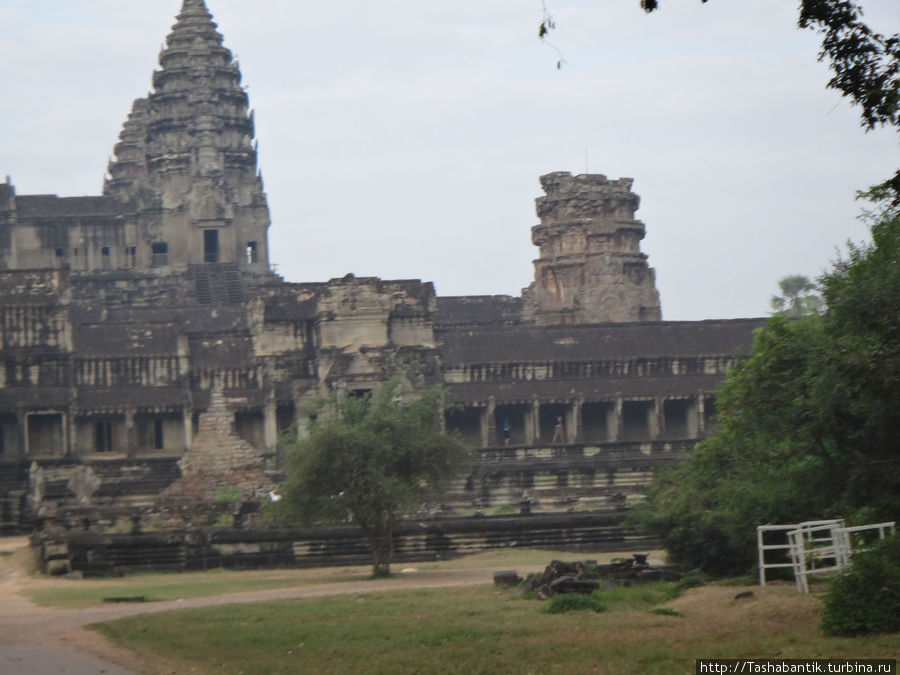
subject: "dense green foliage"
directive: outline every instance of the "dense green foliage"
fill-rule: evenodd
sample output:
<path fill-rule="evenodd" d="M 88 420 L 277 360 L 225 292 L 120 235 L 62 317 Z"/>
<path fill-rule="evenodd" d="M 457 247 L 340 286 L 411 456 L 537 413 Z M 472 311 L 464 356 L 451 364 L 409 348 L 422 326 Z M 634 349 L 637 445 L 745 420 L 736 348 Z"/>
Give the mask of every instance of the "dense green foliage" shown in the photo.
<path fill-rule="evenodd" d="M 896 534 L 874 544 L 871 548 L 853 555 L 853 564 L 832 581 L 825 599 L 821 626 L 827 635 L 849 636 L 900 631 L 900 537 Z"/>
<path fill-rule="evenodd" d="M 455 475 L 468 457 L 468 449 L 457 437 L 442 432 L 440 423 L 444 401 L 444 391 L 433 387 L 414 390 L 398 375 L 370 394 L 333 401 L 314 419 L 307 438 L 287 444 L 285 457 L 286 479 L 279 489 L 283 499 L 276 504 L 275 515 L 284 520 L 293 520 L 310 524 L 351 520 L 362 528 L 372 546 L 375 575 L 387 575 L 393 551 L 392 534 L 394 520 L 401 512 L 421 506 L 430 491 Z"/>
<path fill-rule="evenodd" d="M 553 596 L 543 608 L 544 613 L 557 614 L 566 613 L 572 611 L 587 611 L 600 612 L 605 611 L 606 607 L 592 594 L 568 593 Z"/>
<path fill-rule="evenodd" d="M 873 220 L 871 245 L 850 247 L 848 256 L 818 281 L 826 306 L 824 313 L 791 320 L 777 315 L 757 334 L 751 355 L 732 371 L 717 396 L 718 426 L 715 436 L 701 443 L 690 458 L 655 481 L 646 500 L 631 516 L 634 524 L 663 538 L 674 562 L 720 574 L 747 570 L 755 561 L 755 527 L 760 524 L 797 522 L 830 517 L 847 517 L 852 521 L 893 520 L 900 514 L 900 248 L 900 215 L 883 211 Z"/>

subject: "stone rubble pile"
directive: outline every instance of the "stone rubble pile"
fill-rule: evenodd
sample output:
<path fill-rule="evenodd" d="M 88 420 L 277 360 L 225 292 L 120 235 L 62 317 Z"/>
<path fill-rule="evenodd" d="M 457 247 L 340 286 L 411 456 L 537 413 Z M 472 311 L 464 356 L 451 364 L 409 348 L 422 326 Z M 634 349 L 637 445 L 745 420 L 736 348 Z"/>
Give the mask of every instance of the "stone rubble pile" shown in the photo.
<path fill-rule="evenodd" d="M 605 565 L 592 560 L 569 562 L 554 560 L 545 569 L 543 573 L 530 575 L 522 584 L 517 592 L 517 598 L 529 593 L 535 593 L 538 599 L 545 599 L 558 594 L 573 593 L 589 594 L 600 588 L 611 588 L 658 581 L 677 581 L 681 579 L 681 574 L 674 566 L 648 564 L 646 554 L 634 554 L 632 558 L 618 558 Z"/>

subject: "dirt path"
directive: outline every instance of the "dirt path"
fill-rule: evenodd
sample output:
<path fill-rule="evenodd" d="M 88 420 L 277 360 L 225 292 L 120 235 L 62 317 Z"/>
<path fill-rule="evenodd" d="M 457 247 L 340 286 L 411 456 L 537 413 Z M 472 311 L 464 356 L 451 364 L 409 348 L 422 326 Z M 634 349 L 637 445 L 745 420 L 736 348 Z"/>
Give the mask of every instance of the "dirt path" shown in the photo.
<path fill-rule="evenodd" d="M 428 570 L 377 580 L 360 575 L 358 580 L 316 584 L 306 587 L 282 588 L 145 604 L 104 605 L 76 609 L 38 606 L 22 592 L 27 588 L 68 585 L 74 582 L 28 576 L 24 563 L 29 554 L 26 539 L 0 540 L 0 552 L 17 551 L 12 555 L 0 555 L 0 673 L 14 675 L 136 675 L 139 665 L 132 654 L 111 644 L 98 633 L 85 628 L 88 624 L 141 614 L 208 606 L 297 598 L 310 598 L 349 593 L 374 593 L 395 590 L 462 586 L 491 583 L 494 569 Z M 538 571 L 534 568 L 520 571 Z"/>

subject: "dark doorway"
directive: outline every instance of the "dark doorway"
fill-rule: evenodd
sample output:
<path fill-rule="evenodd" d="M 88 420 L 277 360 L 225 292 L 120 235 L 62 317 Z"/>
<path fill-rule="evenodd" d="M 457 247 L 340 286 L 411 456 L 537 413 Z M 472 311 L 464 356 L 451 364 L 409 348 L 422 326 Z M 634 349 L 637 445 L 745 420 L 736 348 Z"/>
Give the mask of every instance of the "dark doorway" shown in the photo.
<path fill-rule="evenodd" d="M 614 410 L 614 404 L 610 402 L 585 402 L 582 407 L 582 416 L 583 434 L 586 441 L 603 442 L 613 440 L 610 427 L 615 424 L 615 418 L 610 419 Z"/>
<path fill-rule="evenodd" d="M 208 229 L 203 231 L 204 237 L 204 261 L 207 263 L 215 263 L 219 262 L 219 247 L 218 230 Z"/>
<path fill-rule="evenodd" d="M 663 406 L 665 430 L 666 438 L 680 439 L 694 437 L 696 424 L 692 424 L 691 414 L 693 413 L 692 402 L 687 399 L 671 399 L 665 401 Z"/>
<path fill-rule="evenodd" d="M 569 406 L 564 404 L 541 404 L 539 412 L 539 430 L 540 440 L 545 443 L 567 443 L 569 438 L 573 435 L 567 427 L 567 415 Z"/>
<path fill-rule="evenodd" d="M 113 451 L 113 426 L 111 421 L 107 420 L 103 420 L 95 422 L 95 448 L 98 453 Z"/>
<path fill-rule="evenodd" d="M 452 409 L 446 413 L 446 425 L 448 430 L 455 431 L 459 433 L 466 442 L 476 447 L 482 446 L 482 431 L 481 427 L 482 413 L 482 409 L 477 407 L 461 407 Z"/>
<path fill-rule="evenodd" d="M 523 405 L 508 404 L 496 406 L 495 413 L 497 428 L 497 445 L 523 445 L 530 441 L 526 432 L 526 421 L 532 405 Z"/>
<path fill-rule="evenodd" d="M 624 440 L 635 441 L 639 441 L 650 440 L 650 422 L 649 418 L 652 408 L 652 401 L 636 400 L 634 401 L 624 401 L 622 409 Z"/>

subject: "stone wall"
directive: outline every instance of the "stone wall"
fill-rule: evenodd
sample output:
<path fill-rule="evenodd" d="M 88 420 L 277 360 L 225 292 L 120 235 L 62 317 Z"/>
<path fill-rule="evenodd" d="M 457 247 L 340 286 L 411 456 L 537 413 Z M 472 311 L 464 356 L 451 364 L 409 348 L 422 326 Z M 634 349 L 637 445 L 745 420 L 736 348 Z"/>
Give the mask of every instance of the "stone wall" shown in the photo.
<path fill-rule="evenodd" d="M 150 533 L 96 534 L 48 530 L 36 534 L 32 541 L 41 569 L 50 573 L 76 571 L 95 576 L 143 571 L 270 568 L 275 567 L 315 567 L 331 565 L 366 565 L 371 563 L 370 547 L 360 530 L 354 527 L 332 527 L 328 528 L 283 530 L 210 528 Z M 551 516 L 521 516 L 459 519 L 409 520 L 398 523 L 394 530 L 395 563 L 446 559 L 497 548 L 544 548 L 550 550 L 590 551 L 644 551 L 658 547 L 658 542 L 621 527 L 622 515 L 617 513 L 599 514 L 558 514 Z"/>

